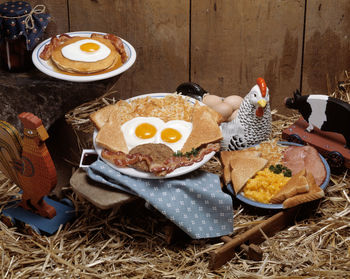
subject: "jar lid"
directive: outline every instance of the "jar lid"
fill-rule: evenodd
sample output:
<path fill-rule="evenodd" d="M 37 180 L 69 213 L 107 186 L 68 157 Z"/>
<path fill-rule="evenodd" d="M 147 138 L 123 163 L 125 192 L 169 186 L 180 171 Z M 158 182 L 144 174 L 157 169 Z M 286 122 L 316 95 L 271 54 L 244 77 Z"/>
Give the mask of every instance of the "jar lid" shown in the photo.
<path fill-rule="evenodd" d="M 22 1 L 17 1 L 15 2 L 7 2 L 0 4 L 0 13 L 1 41 L 4 37 L 12 39 L 15 39 L 22 35 L 25 36 L 26 40 L 27 49 L 30 50 L 40 41 L 41 37 L 49 22 L 51 18 L 49 14 L 45 13 L 46 7 L 43 5 L 36 5 L 33 9 L 29 3 Z"/>

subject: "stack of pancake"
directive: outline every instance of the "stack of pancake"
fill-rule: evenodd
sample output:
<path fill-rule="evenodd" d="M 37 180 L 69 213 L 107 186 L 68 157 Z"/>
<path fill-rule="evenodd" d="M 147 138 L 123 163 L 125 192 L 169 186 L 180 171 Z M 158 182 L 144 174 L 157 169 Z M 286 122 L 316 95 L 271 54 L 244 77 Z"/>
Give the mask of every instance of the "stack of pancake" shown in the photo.
<path fill-rule="evenodd" d="M 52 61 L 54 65 L 60 70 L 67 73 L 84 74 L 90 74 L 105 71 L 119 67 L 128 59 L 122 42 L 120 38 L 112 34 L 102 35 L 93 33 L 90 37 L 82 37 L 78 36 L 72 37 L 66 34 L 61 35 L 57 37 L 52 38 L 49 44 L 46 45 L 39 58 Z"/>

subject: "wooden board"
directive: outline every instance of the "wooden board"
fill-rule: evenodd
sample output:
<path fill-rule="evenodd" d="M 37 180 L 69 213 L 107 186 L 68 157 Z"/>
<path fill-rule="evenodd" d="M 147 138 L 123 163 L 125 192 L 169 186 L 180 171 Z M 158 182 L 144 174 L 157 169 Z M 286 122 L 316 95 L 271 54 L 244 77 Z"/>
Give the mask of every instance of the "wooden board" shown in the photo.
<path fill-rule="evenodd" d="M 130 70 L 123 74 L 116 87 L 121 98 L 127 98 L 141 94 L 155 92 L 174 92 L 177 85 L 189 79 L 189 1 L 184 0 L 174 1 L 153 0 L 149 1 L 125 1 L 101 0 L 97 1 L 75 0 L 69 2 L 71 31 L 86 30 L 110 32 L 120 36 L 129 42 L 135 47 L 137 54 L 136 62 Z"/>
<path fill-rule="evenodd" d="M 216 269 L 218 268 L 234 257 L 235 253 L 234 252 L 236 248 L 245 243 L 252 244 L 259 244 L 266 240 L 266 236 L 270 237 L 292 223 L 300 207 L 295 207 L 285 210 L 281 211 L 272 216 L 258 224 L 253 227 L 245 232 L 237 235 L 233 238 L 225 237 L 223 239 L 225 243 L 223 246 L 214 251 L 210 253 L 209 269 Z"/>
<path fill-rule="evenodd" d="M 313 0 L 308 2 L 306 17 L 305 34 L 304 64 L 303 69 L 302 91 L 306 94 L 327 94 L 333 92 L 337 85 L 337 81 L 342 80 L 342 76 L 345 70 L 349 70 L 350 60 L 349 44 L 348 40 L 350 25 L 350 17 L 349 19 L 350 6 L 348 0 Z"/>
<path fill-rule="evenodd" d="M 304 1 L 276 1 L 272 0 L 258 1 L 248 1 L 244 0 L 228 1 L 192 0 L 191 31 L 191 81 L 198 83 L 211 93 L 223 96 L 234 94 L 244 97 L 255 83 L 257 77 L 264 77 L 270 90 L 272 109 L 277 108 L 281 111 L 285 110 L 282 104 L 284 97 L 290 95 L 300 84 L 300 73 L 301 65 L 304 7 Z"/>
<path fill-rule="evenodd" d="M 42 4 L 46 6 L 46 12 L 49 13 L 52 19 L 48 25 L 43 37 L 45 39 L 58 34 L 64 33 L 69 31 L 69 23 L 68 19 L 67 0 L 32 0 L 28 1 L 31 5 L 33 9 L 36 5 L 40 5 Z"/>
<path fill-rule="evenodd" d="M 78 169 L 73 175 L 70 180 L 73 191 L 90 202 L 97 207 L 101 209 L 117 208 L 123 204 L 128 203 L 137 199 L 137 197 L 117 190 L 103 184 L 92 181 L 82 169 Z"/>

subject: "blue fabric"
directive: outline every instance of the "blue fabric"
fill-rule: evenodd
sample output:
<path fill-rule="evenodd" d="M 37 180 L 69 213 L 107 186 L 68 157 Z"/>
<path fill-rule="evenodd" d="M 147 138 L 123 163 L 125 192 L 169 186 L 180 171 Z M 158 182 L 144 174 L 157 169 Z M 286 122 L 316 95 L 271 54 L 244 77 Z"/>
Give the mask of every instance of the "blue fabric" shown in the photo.
<path fill-rule="evenodd" d="M 26 42 L 27 50 L 32 50 L 40 40 L 41 37 L 48 24 L 50 19 L 51 19 L 49 14 L 44 13 L 45 7 L 42 5 L 37 5 L 33 10 L 29 3 L 22 1 L 17 1 L 15 2 L 7 2 L 0 4 L 0 24 L 2 32 L 1 33 L 1 40 L 4 38 L 15 39 L 22 35 L 26 38 Z"/>
<path fill-rule="evenodd" d="M 227 235 L 233 232 L 233 215 L 232 200 L 230 196 L 221 191 L 219 176 L 203 171 L 198 170 L 177 178 L 163 179 L 145 179 L 135 178 L 122 174 L 109 166 L 100 160 L 96 160 L 87 170 L 89 177 L 96 181 L 109 185 L 118 189 L 140 197 L 147 201 L 155 208 L 190 236 L 195 239 L 218 237 L 223 235 Z"/>

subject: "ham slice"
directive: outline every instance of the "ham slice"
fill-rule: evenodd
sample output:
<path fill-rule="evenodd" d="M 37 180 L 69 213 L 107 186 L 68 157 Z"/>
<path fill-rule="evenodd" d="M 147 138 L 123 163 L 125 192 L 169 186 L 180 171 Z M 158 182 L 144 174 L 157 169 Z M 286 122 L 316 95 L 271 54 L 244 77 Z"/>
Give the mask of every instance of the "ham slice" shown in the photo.
<path fill-rule="evenodd" d="M 308 172 L 311 172 L 318 186 L 322 184 L 326 177 L 326 170 L 317 150 L 311 146 L 290 146 L 284 151 L 283 156 L 283 164 L 291 170 L 292 174 L 296 174 L 304 169 Z"/>

